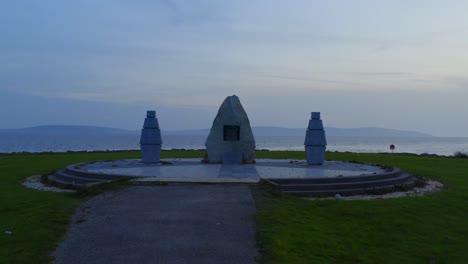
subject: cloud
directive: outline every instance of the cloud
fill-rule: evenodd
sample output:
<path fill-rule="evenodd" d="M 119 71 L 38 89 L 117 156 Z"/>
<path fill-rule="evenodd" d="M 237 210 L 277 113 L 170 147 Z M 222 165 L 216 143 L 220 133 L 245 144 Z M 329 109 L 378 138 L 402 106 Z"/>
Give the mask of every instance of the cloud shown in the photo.
<path fill-rule="evenodd" d="M 216 108 L 226 95 L 237 94 L 263 114 L 256 120 L 266 125 L 276 122 L 282 122 L 297 126 L 290 117 L 308 111 L 310 107 L 325 108 L 335 116 L 345 116 L 344 122 L 351 122 L 348 117 L 349 109 L 356 109 L 361 116 L 355 114 L 352 121 L 366 126 L 373 120 L 405 116 L 409 111 L 414 118 L 434 125 L 430 116 L 437 115 L 438 108 L 457 106 L 457 111 L 444 110 L 445 116 L 456 116 L 467 113 L 459 98 L 467 98 L 468 74 L 463 72 L 466 67 L 466 49 L 468 37 L 460 33 L 468 27 L 465 11 L 468 5 L 442 2 L 427 4 L 409 4 L 405 1 L 374 2 L 310 1 L 260 1 L 120 0 L 85 0 L 77 2 L 52 0 L 39 3 L 19 1 L 5 1 L 0 10 L 0 91 L 15 91 L 54 99 L 69 98 L 79 102 L 88 101 L 97 106 L 106 102 L 137 105 L 152 104 L 175 108 L 208 109 Z M 271 115 L 271 105 L 282 105 L 282 120 L 275 120 Z M 394 110 L 383 100 L 393 93 L 392 100 L 403 105 Z M 410 121 L 404 122 L 393 119 L 398 124 L 413 125 Z M 421 102 L 420 98 L 430 98 L 431 104 Z M 369 113 L 372 108 L 380 108 L 380 113 Z M 455 127 L 459 122 L 455 120 L 451 126 Z M 440 107 L 432 107 L 436 103 L 441 103 Z"/>
<path fill-rule="evenodd" d="M 351 85 L 359 85 L 359 83 L 347 81 L 333 80 L 319 79 L 311 78 L 299 77 L 295 77 L 279 75 L 271 75 L 265 74 L 264 77 L 271 78 L 288 80 L 305 81 L 313 82 L 326 83 L 342 84 Z"/>
<path fill-rule="evenodd" d="M 164 6 L 169 10 L 172 25 L 177 26 L 186 26 L 190 27 L 197 26 L 204 24 L 210 24 L 212 23 L 217 24 L 224 23 L 228 21 L 227 17 L 225 15 L 225 4 L 221 3 L 217 1 L 196 1 L 174 0 L 159 0 L 158 2 Z"/>
<path fill-rule="evenodd" d="M 410 76 L 414 74 L 415 73 L 409 72 L 382 72 L 374 71 L 372 72 L 345 72 L 343 73 L 354 75 L 375 76 Z"/>
<path fill-rule="evenodd" d="M 444 78 L 444 81 L 449 84 L 462 89 L 464 90 L 468 90 L 468 77 L 464 76 L 450 76 Z"/>

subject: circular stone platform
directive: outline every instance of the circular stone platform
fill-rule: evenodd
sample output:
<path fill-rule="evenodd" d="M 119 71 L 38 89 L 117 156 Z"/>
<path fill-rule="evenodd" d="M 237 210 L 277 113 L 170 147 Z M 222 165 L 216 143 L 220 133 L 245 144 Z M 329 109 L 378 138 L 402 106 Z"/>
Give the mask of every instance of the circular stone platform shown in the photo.
<path fill-rule="evenodd" d="M 185 182 L 208 183 L 255 183 L 263 179 L 268 181 L 284 192 L 299 195 L 307 195 L 361 193 L 377 189 L 386 189 L 401 185 L 413 185 L 416 179 L 408 174 L 402 172 L 398 169 L 391 169 L 363 164 L 334 161 L 326 161 L 323 166 L 309 165 L 303 160 L 258 159 L 256 164 L 235 165 L 202 163 L 199 159 L 164 159 L 162 163 L 156 164 L 144 164 L 139 160 L 131 159 L 127 160 L 104 161 L 74 164 L 67 167 L 50 176 L 48 180 L 65 185 L 78 186 L 115 180 L 124 177 L 136 178 L 132 182 Z"/>

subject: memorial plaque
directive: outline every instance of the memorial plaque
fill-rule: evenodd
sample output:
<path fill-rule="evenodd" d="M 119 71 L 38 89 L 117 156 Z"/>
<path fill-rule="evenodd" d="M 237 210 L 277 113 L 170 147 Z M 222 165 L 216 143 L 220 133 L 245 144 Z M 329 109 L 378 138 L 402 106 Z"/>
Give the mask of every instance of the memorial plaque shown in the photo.
<path fill-rule="evenodd" d="M 224 126 L 224 141 L 240 141 L 240 126 Z"/>

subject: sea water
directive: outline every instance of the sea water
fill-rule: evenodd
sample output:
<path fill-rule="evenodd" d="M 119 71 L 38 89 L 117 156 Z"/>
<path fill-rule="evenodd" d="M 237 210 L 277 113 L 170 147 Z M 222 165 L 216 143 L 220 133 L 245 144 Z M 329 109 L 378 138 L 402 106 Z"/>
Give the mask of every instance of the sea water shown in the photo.
<path fill-rule="evenodd" d="M 25 152 L 51 152 L 109 150 L 130 150 L 139 149 L 139 135 L 70 135 L 64 136 L 56 135 L 52 136 L 42 135 L 22 135 L 9 134 L 0 136 L 0 153 Z M 394 152 L 399 152 L 420 154 L 424 153 L 442 155 L 453 155 L 456 151 L 468 152 L 468 138 L 438 137 L 327 137 L 328 144 L 326 150 L 333 151 L 343 151 L 367 153 L 390 152 L 389 146 L 392 144 L 396 146 Z M 304 137 L 294 136 L 259 136 L 255 138 L 257 149 L 280 150 L 304 150 Z M 163 149 L 204 149 L 205 136 L 189 136 L 163 135 Z"/>

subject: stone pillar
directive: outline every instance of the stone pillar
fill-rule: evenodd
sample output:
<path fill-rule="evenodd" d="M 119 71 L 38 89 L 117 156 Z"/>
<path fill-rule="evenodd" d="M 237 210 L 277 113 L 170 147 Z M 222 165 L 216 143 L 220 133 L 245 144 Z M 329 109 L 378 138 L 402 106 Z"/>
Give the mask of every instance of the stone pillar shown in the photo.
<path fill-rule="evenodd" d="M 158 120 L 156 117 L 156 111 L 147 111 L 147 116 L 144 122 L 144 125 L 141 134 L 140 143 L 142 154 L 142 163 L 160 163 L 160 154 L 162 142 L 161 136 L 161 132 L 159 127 Z"/>
<path fill-rule="evenodd" d="M 308 128 L 306 132 L 305 142 L 304 142 L 306 153 L 307 159 L 307 163 L 311 165 L 320 165 L 324 163 L 325 157 L 326 145 L 327 145 L 324 128 L 322 122 L 320 118 L 320 112 L 311 112 L 311 118 L 309 121 Z"/>

